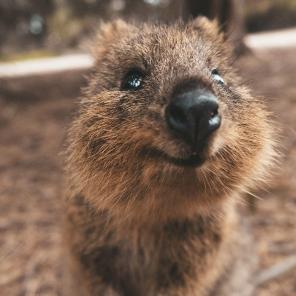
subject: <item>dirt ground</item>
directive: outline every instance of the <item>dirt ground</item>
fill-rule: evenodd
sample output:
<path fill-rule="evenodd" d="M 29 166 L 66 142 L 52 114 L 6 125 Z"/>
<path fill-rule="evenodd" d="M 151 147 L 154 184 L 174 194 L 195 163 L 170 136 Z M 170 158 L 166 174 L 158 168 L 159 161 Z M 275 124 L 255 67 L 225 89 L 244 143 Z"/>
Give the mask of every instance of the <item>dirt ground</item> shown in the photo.
<path fill-rule="evenodd" d="M 0 81 L 0 289 L 0 295 L 59 295 L 59 280 L 61 276 L 60 252 L 62 211 L 60 202 L 63 192 L 63 158 L 61 154 L 67 126 L 76 107 L 79 86 L 83 83 L 83 79 L 69 73 L 59 77 L 53 77 L 44 81 L 12 82 Z M 262 270 L 296 254 L 296 68 L 295 49 L 288 50 L 261 52 L 251 56 L 244 56 L 239 63 L 241 73 L 253 88 L 255 93 L 266 96 L 276 118 L 277 124 L 282 129 L 280 141 L 283 156 L 280 167 L 276 170 L 277 175 L 267 190 L 256 192 L 259 197 L 249 215 L 254 225 L 254 231 L 260 257 L 260 263 Z M 296 295 L 296 271 L 295 269 L 263 285 L 258 290 L 257 296 L 289 296 Z"/>

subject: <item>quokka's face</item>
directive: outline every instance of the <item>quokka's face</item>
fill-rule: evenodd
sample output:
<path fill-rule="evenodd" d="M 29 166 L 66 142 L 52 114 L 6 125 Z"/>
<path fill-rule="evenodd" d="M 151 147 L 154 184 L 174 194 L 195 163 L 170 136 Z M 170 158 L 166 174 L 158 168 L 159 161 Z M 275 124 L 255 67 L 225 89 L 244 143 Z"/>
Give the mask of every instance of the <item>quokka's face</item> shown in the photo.
<path fill-rule="evenodd" d="M 163 26 L 154 26 L 146 25 L 139 27 L 119 21 L 107 25 L 103 28 L 95 48 L 96 66 L 83 100 L 81 115 L 78 121 L 79 129 L 80 154 L 85 156 L 83 161 L 89 162 L 94 170 L 127 170 L 132 173 L 141 174 L 149 169 L 147 174 L 163 180 L 167 176 L 194 172 L 196 182 L 200 183 L 200 190 L 210 190 L 214 195 L 217 188 L 227 191 L 256 175 L 261 177 L 262 165 L 269 162 L 271 153 L 270 128 L 262 102 L 253 98 L 242 85 L 236 73 L 229 64 L 229 49 L 215 25 L 204 18 L 199 18 L 187 25 Z"/>

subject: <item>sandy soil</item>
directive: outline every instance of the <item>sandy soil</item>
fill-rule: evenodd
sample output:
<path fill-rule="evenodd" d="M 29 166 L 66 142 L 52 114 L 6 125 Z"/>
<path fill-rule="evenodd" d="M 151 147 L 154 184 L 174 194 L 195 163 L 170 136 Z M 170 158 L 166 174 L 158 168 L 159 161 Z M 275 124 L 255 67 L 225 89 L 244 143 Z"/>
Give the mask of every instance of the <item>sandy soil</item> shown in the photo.
<path fill-rule="evenodd" d="M 59 279 L 61 275 L 60 253 L 62 212 L 60 203 L 63 190 L 62 153 L 66 129 L 74 110 L 79 87 L 84 81 L 70 74 L 41 81 L 34 81 L 9 83 L 0 80 L 0 251 L 0 295 L 59 295 Z M 283 158 L 276 177 L 267 191 L 255 192 L 262 200 L 256 200 L 255 205 L 250 211 L 250 217 L 253 222 L 260 258 L 261 269 L 266 268 L 296 253 L 296 110 L 296 67 L 295 50 L 290 49 L 256 53 L 256 56 L 247 56 L 241 59 L 240 64 L 241 73 L 258 94 L 266 96 L 282 131 L 280 141 L 282 146 Z M 296 271 L 294 270 L 260 287 L 257 296 L 287 296 L 296 295 Z M 66 83 L 72 86 L 68 89 L 64 87 Z"/>

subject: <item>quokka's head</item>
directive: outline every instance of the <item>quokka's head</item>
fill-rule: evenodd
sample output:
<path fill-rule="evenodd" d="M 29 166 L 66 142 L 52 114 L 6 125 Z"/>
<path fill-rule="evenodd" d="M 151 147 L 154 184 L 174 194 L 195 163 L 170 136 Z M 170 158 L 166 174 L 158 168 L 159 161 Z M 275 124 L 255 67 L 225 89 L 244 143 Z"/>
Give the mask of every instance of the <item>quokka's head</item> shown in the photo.
<path fill-rule="evenodd" d="M 131 25 L 121 21 L 115 21 L 102 26 L 97 42 L 94 46 L 95 66 L 82 100 L 80 113 L 70 132 L 69 164 L 74 181 L 79 190 L 84 192 L 101 207 L 136 205 L 155 211 L 170 206 L 181 209 L 184 203 L 191 208 L 201 207 L 204 203 L 216 202 L 232 192 L 253 185 L 255 179 L 261 179 L 273 155 L 271 126 L 263 102 L 251 96 L 247 88 L 242 85 L 241 80 L 231 65 L 230 50 L 216 24 L 203 17 L 194 20 L 188 24 L 164 25 Z"/>

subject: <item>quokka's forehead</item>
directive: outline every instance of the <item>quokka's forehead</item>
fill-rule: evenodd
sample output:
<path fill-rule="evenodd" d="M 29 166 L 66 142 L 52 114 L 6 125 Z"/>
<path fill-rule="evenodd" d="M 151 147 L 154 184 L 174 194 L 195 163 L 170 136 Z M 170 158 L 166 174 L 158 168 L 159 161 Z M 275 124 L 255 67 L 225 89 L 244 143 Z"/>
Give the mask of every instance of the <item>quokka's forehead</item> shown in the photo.
<path fill-rule="evenodd" d="M 106 24 L 101 30 L 96 44 L 94 50 L 94 55 L 100 68 L 100 73 L 105 67 L 109 68 L 105 72 L 110 72 L 113 68 L 118 72 L 124 72 L 127 67 L 138 67 L 145 63 L 153 68 L 158 65 L 164 67 L 169 64 L 177 63 L 181 70 L 183 63 L 186 69 L 191 69 L 190 63 L 198 68 L 205 68 L 210 61 L 213 61 L 210 66 L 216 66 L 224 63 L 228 58 L 230 51 L 223 37 L 215 23 L 203 18 L 199 18 L 187 24 L 163 25 L 156 25 L 146 24 L 142 25 L 128 24 L 122 21 Z"/>
<path fill-rule="evenodd" d="M 164 65 L 170 63 L 192 63 L 192 66 L 197 63 L 203 66 L 209 61 L 213 59 L 217 56 L 221 56 L 218 46 L 211 40 L 205 36 L 193 32 L 189 32 L 180 29 L 164 28 L 166 29 L 149 31 L 149 30 L 143 31 L 139 30 L 138 32 L 123 40 L 124 45 L 118 45 L 118 52 L 121 57 L 130 60 L 136 59 L 143 60 L 144 63 L 153 64 L 157 61 L 161 61 Z"/>
<path fill-rule="evenodd" d="M 165 51 L 163 52 L 169 53 L 170 51 L 181 50 L 184 52 L 197 51 L 195 50 L 203 51 L 207 51 L 211 49 L 217 47 L 217 42 L 211 38 L 210 39 L 207 35 L 197 31 L 192 31 L 184 29 L 185 28 L 180 29 L 173 27 L 166 27 L 162 29 L 153 29 L 151 30 L 138 28 L 136 34 L 132 34 L 126 40 L 127 45 L 136 46 L 137 50 L 141 50 L 148 53 L 154 50 L 159 50 L 159 52 Z"/>
<path fill-rule="evenodd" d="M 227 62 L 229 56 L 229 52 L 225 52 L 224 46 L 205 35 L 198 35 L 198 33 L 192 32 L 189 33 L 185 32 L 180 32 L 177 34 L 162 35 L 158 35 L 154 40 L 147 41 L 147 46 L 139 46 L 143 49 L 142 54 L 151 59 L 159 58 L 166 63 L 169 61 L 172 63 L 186 63 L 186 67 L 191 66 L 187 63 L 190 63 L 194 66 L 206 67 L 204 66 L 211 64 L 216 67 Z"/>

